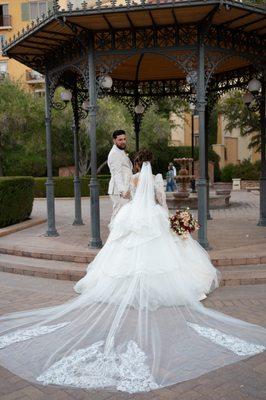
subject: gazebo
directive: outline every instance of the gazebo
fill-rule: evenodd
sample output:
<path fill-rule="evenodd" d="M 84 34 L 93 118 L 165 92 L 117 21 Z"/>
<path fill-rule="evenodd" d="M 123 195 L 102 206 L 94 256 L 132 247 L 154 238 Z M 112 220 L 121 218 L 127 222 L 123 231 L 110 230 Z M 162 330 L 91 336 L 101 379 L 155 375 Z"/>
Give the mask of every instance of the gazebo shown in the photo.
<path fill-rule="evenodd" d="M 59 0 L 53 0 L 53 8 L 40 19 L 34 21 L 4 45 L 4 54 L 19 61 L 45 75 L 47 166 L 47 202 L 48 224 L 47 236 L 58 236 L 55 221 L 51 137 L 51 108 L 63 108 L 68 100 L 73 105 L 75 157 L 76 170 L 74 179 L 75 195 L 75 224 L 82 224 L 80 186 L 78 166 L 78 132 L 80 119 L 89 116 L 89 133 L 91 148 L 91 178 L 90 182 L 91 234 L 89 245 L 94 248 L 101 247 L 99 193 L 97 177 L 96 132 L 97 98 L 104 95 L 113 96 L 124 103 L 129 109 L 135 124 L 136 144 L 138 149 L 141 117 L 153 100 L 165 96 L 181 96 L 195 102 L 199 117 L 199 146 L 200 176 L 198 180 L 198 216 L 201 227 L 199 234 L 199 243 L 208 249 L 207 228 L 208 202 L 207 156 L 208 140 L 207 122 L 211 108 L 220 95 L 235 88 L 247 88 L 249 81 L 253 96 L 259 105 L 261 120 L 261 157 L 260 210 L 259 225 L 266 226 L 265 92 L 266 70 L 266 27 L 265 8 L 231 0 L 145 1 L 136 2 L 128 0 L 122 5 L 115 0 L 102 4 L 101 0 L 83 2 L 80 8 L 74 9 L 70 1 L 66 10 L 59 8 Z M 62 103 L 55 101 L 54 92 L 59 85 L 68 90 L 63 93 Z"/>

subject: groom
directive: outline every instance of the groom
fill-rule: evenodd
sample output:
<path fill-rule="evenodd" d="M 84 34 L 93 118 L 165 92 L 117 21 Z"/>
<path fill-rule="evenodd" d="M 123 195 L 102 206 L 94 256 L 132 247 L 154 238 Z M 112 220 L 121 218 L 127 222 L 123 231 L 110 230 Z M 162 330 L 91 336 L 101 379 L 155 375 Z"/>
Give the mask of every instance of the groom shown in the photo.
<path fill-rule="evenodd" d="M 112 220 L 122 206 L 128 202 L 130 198 L 130 190 L 129 192 L 130 181 L 132 174 L 132 164 L 129 158 L 125 152 L 127 139 L 126 134 L 124 130 L 115 130 L 113 133 L 113 142 L 114 144 L 108 155 L 108 166 L 110 170 L 111 175 L 111 179 L 109 183 L 108 193 L 112 199 L 113 205 L 113 211 L 111 219 Z"/>

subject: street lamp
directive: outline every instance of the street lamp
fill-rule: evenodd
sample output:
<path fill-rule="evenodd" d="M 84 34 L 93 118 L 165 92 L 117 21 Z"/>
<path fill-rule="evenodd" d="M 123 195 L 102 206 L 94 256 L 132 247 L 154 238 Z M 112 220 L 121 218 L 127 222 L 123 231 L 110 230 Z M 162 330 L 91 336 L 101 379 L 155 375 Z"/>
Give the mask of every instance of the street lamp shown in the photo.
<path fill-rule="evenodd" d="M 134 111 L 135 112 L 134 117 L 135 132 L 136 138 L 136 151 L 140 150 L 139 149 L 139 143 L 140 127 L 141 119 L 145 110 L 145 107 L 140 103 L 139 103 L 135 106 Z"/>
<path fill-rule="evenodd" d="M 72 94 L 69 90 L 65 90 L 61 92 L 61 99 L 65 104 L 69 103 L 72 99 Z"/>
<path fill-rule="evenodd" d="M 112 76 L 106 75 L 104 75 L 99 78 L 100 85 L 102 89 L 111 89 L 112 85 L 113 85 L 113 81 L 111 77 Z"/>
<path fill-rule="evenodd" d="M 261 82 L 255 78 L 253 78 L 248 84 L 248 88 L 249 92 L 251 92 L 254 96 L 258 95 L 258 94 L 260 91 L 262 87 Z"/>
<path fill-rule="evenodd" d="M 196 193 L 196 187 L 194 175 L 194 118 L 196 107 L 195 103 L 191 102 L 190 101 L 189 106 L 191 113 L 191 149 L 192 167 L 192 175 L 193 177 L 191 181 L 191 185 L 192 193 Z"/>

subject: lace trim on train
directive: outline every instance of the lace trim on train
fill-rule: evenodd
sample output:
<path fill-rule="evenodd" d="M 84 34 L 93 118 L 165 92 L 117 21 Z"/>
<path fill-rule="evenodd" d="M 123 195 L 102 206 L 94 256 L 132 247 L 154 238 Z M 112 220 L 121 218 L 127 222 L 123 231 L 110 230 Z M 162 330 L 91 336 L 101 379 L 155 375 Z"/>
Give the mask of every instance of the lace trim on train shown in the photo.
<path fill-rule="evenodd" d="M 36 337 L 50 333 L 70 323 L 68 322 L 66 323 L 62 323 L 54 325 L 41 326 L 39 327 L 28 329 L 21 329 L 7 335 L 0 337 L 0 349 L 4 348 L 12 344 L 27 340 Z"/>
<path fill-rule="evenodd" d="M 198 334 L 206 338 L 211 340 L 211 341 L 228 349 L 236 354 L 240 356 L 249 356 L 257 354 L 262 352 L 266 350 L 266 346 L 251 343 L 233 336 L 223 333 L 217 329 L 204 327 L 193 323 L 188 323 L 188 325 L 194 329 Z"/>
<path fill-rule="evenodd" d="M 119 354 L 112 350 L 106 354 L 101 349 L 105 343 L 103 341 L 99 341 L 88 347 L 75 351 L 70 355 L 61 359 L 53 365 L 36 379 L 46 385 L 50 384 L 61 385 L 67 385 L 86 389 L 93 388 L 116 387 L 118 390 L 131 393 L 140 392 L 144 392 L 156 389 L 159 387 L 154 380 L 146 363 L 146 355 L 138 346 L 136 342 L 132 341 L 128 342 L 126 352 Z"/>

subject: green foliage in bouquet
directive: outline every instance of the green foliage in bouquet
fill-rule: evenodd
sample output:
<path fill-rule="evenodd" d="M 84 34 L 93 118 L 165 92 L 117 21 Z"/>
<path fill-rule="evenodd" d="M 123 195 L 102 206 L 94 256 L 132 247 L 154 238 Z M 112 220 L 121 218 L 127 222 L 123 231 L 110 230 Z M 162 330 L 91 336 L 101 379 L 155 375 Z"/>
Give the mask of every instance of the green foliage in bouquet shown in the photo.
<path fill-rule="evenodd" d="M 34 182 L 33 178 L 29 177 L 5 177 L 0 179 L 0 205 L 1 203 L 0 212 L 0 228 L 2 228 L 25 220 L 30 217 L 32 210 L 34 197 L 33 190 Z"/>

